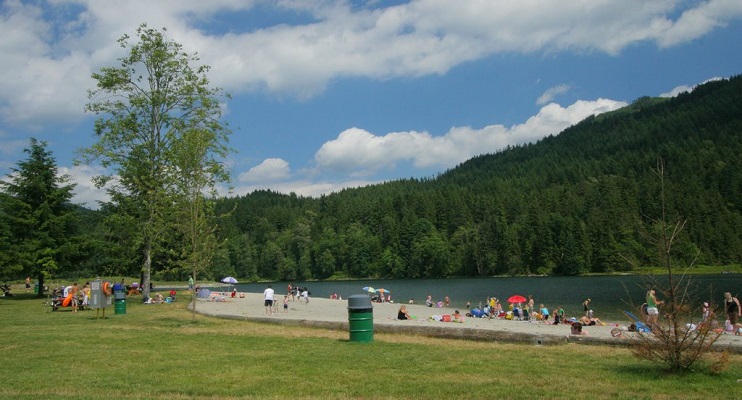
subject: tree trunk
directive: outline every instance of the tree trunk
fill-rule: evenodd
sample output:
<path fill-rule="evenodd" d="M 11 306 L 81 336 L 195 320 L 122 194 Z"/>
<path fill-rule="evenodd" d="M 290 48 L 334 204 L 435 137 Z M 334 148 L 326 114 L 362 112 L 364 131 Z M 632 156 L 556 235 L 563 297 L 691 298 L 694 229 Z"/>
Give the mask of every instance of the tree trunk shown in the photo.
<path fill-rule="evenodd" d="M 44 274 L 40 272 L 39 271 L 38 280 L 38 292 L 37 297 L 44 297 Z"/>
<path fill-rule="evenodd" d="M 151 267 L 152 259 L 152 250 L 150 245 L 146 245 L 144 253 L 145 258 L 144 259 L 143 269 L 142 290 L 143 298 L 150 298 Z"/>
<path fill-rule="evenodd" d="M 195 265 L 192 272 L 192 277 L 194 282 L 194 286 L 191 290 L 191 297 L 192 315 L 192 319 L 195 319 L 196 315 L 196 303 L 197 295 L 195 287 L 196 283 L 195 284 L 196 280 L 197 271 Z"/>

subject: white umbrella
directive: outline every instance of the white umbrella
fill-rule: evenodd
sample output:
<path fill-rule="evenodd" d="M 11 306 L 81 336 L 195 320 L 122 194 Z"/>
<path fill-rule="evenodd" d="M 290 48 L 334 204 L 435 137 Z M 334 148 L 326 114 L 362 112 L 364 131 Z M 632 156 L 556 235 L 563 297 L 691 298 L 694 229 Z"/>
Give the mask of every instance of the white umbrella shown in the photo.
<path fill-rule="evenodd" d="M 230 288 L 231 290 L 231 285 L 238 283 L 238 282 L 234 277 L 230 276 L 229 276 L 222 279 L 221 282 L 230 284 Z"/>

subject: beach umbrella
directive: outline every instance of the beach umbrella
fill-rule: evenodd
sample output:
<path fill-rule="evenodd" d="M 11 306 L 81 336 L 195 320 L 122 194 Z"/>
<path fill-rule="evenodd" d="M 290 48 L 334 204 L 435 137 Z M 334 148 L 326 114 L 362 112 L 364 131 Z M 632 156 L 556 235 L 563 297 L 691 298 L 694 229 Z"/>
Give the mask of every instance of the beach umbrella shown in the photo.
<path fill-rule="evenodd" d="M 508 303 L 524 303 L 528 300 L 526 298 L 520 295 L 514 295 L 507 299 Z"/>
<path fill-rule="evenodd" d="M 229 276 L 222 279 L 221 282 L 230 284 L 230 288 L 231 290 L 231 286 L 239 282 L 234 278 L 235 277 Z"/>
<path fill-rule="evenodd" d="M 376 292 L 384 294 L 388 294 L 392 293 L 390 291 L 383 288 L 378 288 L 380 289 L 376 289 Z"/>
<path fill-rule="evenodd" d="M 369 286 L 361 288 L 363 291 L 369 293 L 376 293 L 376 290 L 372 287 L 367 287 Z"/>

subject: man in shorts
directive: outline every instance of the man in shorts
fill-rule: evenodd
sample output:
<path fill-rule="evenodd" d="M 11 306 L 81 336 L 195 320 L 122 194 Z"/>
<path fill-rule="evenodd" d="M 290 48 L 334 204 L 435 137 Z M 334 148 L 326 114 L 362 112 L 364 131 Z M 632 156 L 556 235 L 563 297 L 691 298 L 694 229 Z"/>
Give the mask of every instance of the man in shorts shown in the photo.
<path fill-rule="evenodd" d="M 264 292 L 264 296 L 265 314 L 267 315 L 271 315 L 272 313 L 272 309 L 274 297 L 274 291 L 271 287 L 271 285 L 268 285 Z"/>

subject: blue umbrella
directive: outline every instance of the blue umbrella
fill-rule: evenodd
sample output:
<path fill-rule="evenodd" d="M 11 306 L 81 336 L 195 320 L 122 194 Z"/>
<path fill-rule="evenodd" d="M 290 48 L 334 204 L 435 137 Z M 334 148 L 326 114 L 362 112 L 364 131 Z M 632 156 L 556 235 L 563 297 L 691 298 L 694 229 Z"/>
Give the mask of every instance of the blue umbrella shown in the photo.
<path fill-rule="evenodd" d="M 370 287 L 366 286 L 368 287 L 364 287 L 361 289 L 365 292 L 372 293 L 376 293 L 376 290 L 372 287 Z"/>

